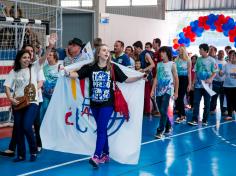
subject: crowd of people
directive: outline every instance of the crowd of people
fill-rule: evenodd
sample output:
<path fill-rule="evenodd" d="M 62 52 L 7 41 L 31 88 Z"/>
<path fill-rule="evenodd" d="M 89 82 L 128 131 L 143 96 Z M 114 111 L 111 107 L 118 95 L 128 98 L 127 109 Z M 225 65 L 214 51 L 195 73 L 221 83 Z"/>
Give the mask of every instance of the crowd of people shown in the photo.
<path fill-rule="evenodd" d="M 109 47 L 102 42 L 102 39 L 96 38 L 93 43 L 95 60 L 92 64 L 83 66 L 80 70 L 76 70 L 71 72 L 66 72 L 65 76 L 75 79 L 83 79 L 88 77 L 90 84 L 89 88 L 91 109 L 97 125 L 97 135 L 96 148 L 93 156 L 89 161 L 93 167 L 98 167 L 99 163 L 109 162 L 109 151 L 107 131 L 108 122 L 113 112 L 113 104 L 114 100 L 113 93 L 113 78 L 111 72 L 113 70 L 117 81 L 128 83 L 137 81 L 141 79 L 145 79 L 144 108 L 143 115 L 160 117 L 160 121 L 154 138 L 160 139 L 173 130 L 171 122 L 167 112 L 170 100 L 174 98 L 176 115 L 175 121 L 177 124 L 186 122 L 187 118 L 186 113 L 186 99 L 189 106 L 193 111 L 191 119 L 187 124 L 195 126 L 199 124 L 208 125 L 208 120 L 209 114 L 216 111 L 217 98 L 220 97 L 220 101 L 221 113 L 225 120 L 232 120 L 233 116 L 233 111 L 236 111 L 236 101 L 234 97 L 236 96 L 236 52 L 229 47 L 225 47 L 226 58 L 222 49 L 217 52 L 217 48 L 204 43 L 199 46 L 199 52 L 200 56 L 189 54 L 184 46 L 180 46 L 178 50 L 178 56 L 173 57 L 171 48 L 166 46 L 161 46 L 161 39 L 155 38 L 152 42 L 147 42 L 144 47 L 141 41 L 134 42 L 132 46 L 125 47 L 124 41 L 118 40 L 114 42 L 114 50 L 110 51 Z M 26 155 L 24 136 L 25 136 L 29 145 L 30 153 L 30 161 L 35 161 L 43 146 L 39 135 L 40 125 L 43 119 L 55 87 L 60 70 L 69 65 L 80 61 L 84 44 L 79 38 L 74 38 L 68 42 L 67 48 L 63 50 L 65 57 L 62 65 L 58 63 L 59 54 L 54 47 L 56 39 L 55 35 L 51 35 L 49 44 L 44 55 L 37 55 L 34 47 L 26 43 L 16 56 L 13 69 L 9 74 L 4 84 L 6 88 L 6 94 L 13 106 L 19 104 L 16 98 L 24 95 L 24 88 L 31 82 L 34 86 L 36 91 L 34 96 L 29 105 L 22 109 L 18 110 L 13 110 L 14 120 L 14 124 L 11 141 L 8 149 L 0 153 L 0 155 L 12 157 L 17 153 L 14 162 L 25 161 Z M 117 65 L 111 63 L 112 61 L 142 73 L 145 76 L 133 77 L 127 77 Z M 204 110 L 202 122 L 199 121 L 199 109 L 202 96 L 204 97 Z M 203 86 L 203 81 L 211 87 L 216 93 L 212 98 Z M 98 74 L 103 76 L 107 80 L 100 80 Z M 11 94 L 10 89 L 14 90 L 14 95 Z M 228 102 L 225 107 L 224 99 Z M 98 89 L 100 93 L 97 96 Z"/>

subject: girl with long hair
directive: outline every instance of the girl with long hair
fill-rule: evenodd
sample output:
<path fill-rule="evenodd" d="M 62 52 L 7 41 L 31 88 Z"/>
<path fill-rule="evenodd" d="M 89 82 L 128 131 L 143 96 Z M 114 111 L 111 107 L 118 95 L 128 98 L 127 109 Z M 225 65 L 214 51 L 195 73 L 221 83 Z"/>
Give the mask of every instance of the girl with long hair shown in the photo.
<path fill-rule="evenodd" d="M 94 62 L 92 64 L 83 66 L 79 71 L 75 72 L 70 72 L 65 74 L 71 78 L 76 79 L 76 78 L 83 79 L 87 77 L 89 78 L 89 84 L 90 106 L 97 125 L 97 135 L 96 148 L 93 157 L 88 161 L 92 166 L 96 168 L 102 163 L 109 161 L 109 151 L 107 131 L 107 127 L 108 123 L 113 111 L 114 96 L 113 93 L 113 78 L 111 72 L 114 71 L 116 81 L 129 83 L 134 82 L 143 78 L 143 76 L 133 77 L 128 78 L 123 72 L 117 65 L 111 63 L 111 57 L 110 52 L 106 44 L 102 44 L 96 49 Z"/>

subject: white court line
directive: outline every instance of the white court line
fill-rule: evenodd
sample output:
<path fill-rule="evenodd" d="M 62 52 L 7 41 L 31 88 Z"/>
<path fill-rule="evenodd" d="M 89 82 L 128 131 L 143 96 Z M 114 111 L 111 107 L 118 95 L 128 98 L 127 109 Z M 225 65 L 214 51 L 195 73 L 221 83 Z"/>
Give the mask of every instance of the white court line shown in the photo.
<path fill-rule="evenodd" d="M 166 139 L 170 139 L 176 137 L 187 134 L 198 131 L 201 131 L 205 129 L 211 128 L 217 126 L 215 125 L 211 125 L 213 126 L 201 127 L 203 128 L 198 128 L 194 130 L 189 131 L 177 134 L 169 136 L 170 137 L 166 137 L 162 139 L 157 139 L 150 141 L 148 141 L 141 144 L 144 145 L 158 141 L 162 141 Z M 234 121 L 229 121 L 221 123 L 219 124 L 221 125 L 233 122 L 236 120 L 232 120 Z"/>
<path fill-rule="evenodd" d="M 85 157 L 87 158 L 83 158 L 71 161 L 56 165 L 52 166 L 42 169 L 37 170 L 30 172 L 18 175 L 19 176 L 26 176 L 37 173 L 52 169 L 67 165 L 72 164 L 78 162 L 85 161 L 83 160 L 87 160 L 91 157 Z M 164 140 L 169 139 L 183 135 L 191 133 L 198 131 L 200 131 L 210 128 L 214 127 L 217 125 L 214 125 L 206 127 L 193 130 L 187 132 L 181 133 L 175 135 L 169 136 L 171 137 L 166 137 L 162 139 L 157 139 L 145 142 L 140 145 L 144 145 L 152 143 L 159 141 L 163 141 Z M 229 121 L 221 123 L 219 124 L 221 125 L 233 122 L 235 122 L 235 120 L 231 121 Z"/>
<path fill-rule="evenodd" d="M 41 172 L 52 169 L 67 165 L 82 161 L 87 160 L 91 157 L 85 157 L 87 158 L 83 158 L 75 160 L 74 160 L 60 164 L 53 166 L 48 167 L 43 169 L 41 169 L 34 171 L 23 174 L 17 175 L 20 176 L 26 176 L 40 172 Z"/>

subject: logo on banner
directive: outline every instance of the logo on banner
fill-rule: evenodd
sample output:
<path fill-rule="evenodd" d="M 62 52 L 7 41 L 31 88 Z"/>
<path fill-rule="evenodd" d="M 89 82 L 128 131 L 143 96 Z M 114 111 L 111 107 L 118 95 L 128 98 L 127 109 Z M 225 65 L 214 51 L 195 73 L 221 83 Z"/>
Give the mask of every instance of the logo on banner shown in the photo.
<path fill-rule="evenodd" d="M 66 112 L 64 117 L 65 119 L 65 124 L 69 126 L 75 126 L 78 132 L 82 133 L 86 133 L 87 132 L 89 127 L 84 125 L 82 126 L 80 122 L 82 118 L 90 118 L 90 117 L 94 118 L 90 107 L 89 101 L 90 99 L 86 97 L 85 97 L 82 104 L 81 108 L 77 107 L 76 108 L 74 112 L 74 109 L 70 107 L 68 111 Z M 118 113 L 114 111 L 109 121 L 107 129 L 108 131 L 108 136 L 110 136 L 116 133 L 121 127 L 124 124 L 125 120 L 124 116 L 122 116 Z M 93 132 L 96 133 L 96 130 Z M 75 112 L 75 114 L 72 113 Z"/>

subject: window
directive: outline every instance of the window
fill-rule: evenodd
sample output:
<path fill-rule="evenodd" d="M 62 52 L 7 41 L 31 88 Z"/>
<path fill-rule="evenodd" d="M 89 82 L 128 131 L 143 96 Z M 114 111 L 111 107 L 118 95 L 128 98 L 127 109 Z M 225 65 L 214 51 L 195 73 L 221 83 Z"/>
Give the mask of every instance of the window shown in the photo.
<path fill-rule="evenodd" d="M 79 0 L 62 0 L 61 2 L 61 6 L 64 7 L 79 7 L 80 5 L 80 4 Z"/>
<path fill-rule="evenodd" d="M 132 0 L 132 4 L 133 6 L 138 5 L 136 6 L 143 5 L 157 5 L 157 1 L 159 0 Z"/>
<path fill-rule="evenodd" d="M 82 0 L 82 7 L 92 7 L 93 5 L 93 1 L 91 0 Z"/>
<path fill-rule="evenodd" d="M 130 6 L 130 0 L 107 0 L 107 6 Z"/>

